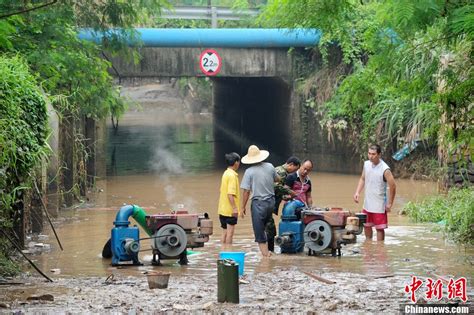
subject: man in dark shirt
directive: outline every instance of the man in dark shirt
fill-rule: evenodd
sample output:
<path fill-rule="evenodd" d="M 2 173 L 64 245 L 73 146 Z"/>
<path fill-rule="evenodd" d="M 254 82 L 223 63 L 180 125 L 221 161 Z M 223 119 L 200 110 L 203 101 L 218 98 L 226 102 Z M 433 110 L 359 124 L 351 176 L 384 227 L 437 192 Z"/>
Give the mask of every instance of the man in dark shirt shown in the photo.
<path fill-rule="evenodd" d="M 306 206 L 311 207 L 312 205 L 312 198 L 311 194 L 312 188 L 312 184 L 310 179 L 308 175 L 312 170 L 313 164 L 311 160 L 305 160 L 301 165 L 299 169 L 294 173 L 287 176 L 285 183 L 295 194 L 294 199 L 303 202 Z"/>

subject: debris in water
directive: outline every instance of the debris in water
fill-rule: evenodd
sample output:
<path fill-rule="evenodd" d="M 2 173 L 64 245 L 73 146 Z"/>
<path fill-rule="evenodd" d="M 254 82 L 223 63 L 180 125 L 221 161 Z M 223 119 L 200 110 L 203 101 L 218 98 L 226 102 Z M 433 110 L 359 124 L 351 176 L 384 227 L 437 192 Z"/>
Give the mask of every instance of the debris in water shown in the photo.
<path fill-rule="evenodd" d="M 315 275 L 309 272 L 301 271 L 302 272 L 307 275 L 315 279 L 324 283 L 330 284 L 334 284 L 337 282 L 330 280 L 326 279 L 322 277 Z"/>
<path fill-rule="evenodd" d="M 29 296 L 27 299 L 27 301 L 39 300 L 40 301 L 54 301 L 54 296 L 50 294 L 42 294 L 44 295 L 34 296 Z"/>

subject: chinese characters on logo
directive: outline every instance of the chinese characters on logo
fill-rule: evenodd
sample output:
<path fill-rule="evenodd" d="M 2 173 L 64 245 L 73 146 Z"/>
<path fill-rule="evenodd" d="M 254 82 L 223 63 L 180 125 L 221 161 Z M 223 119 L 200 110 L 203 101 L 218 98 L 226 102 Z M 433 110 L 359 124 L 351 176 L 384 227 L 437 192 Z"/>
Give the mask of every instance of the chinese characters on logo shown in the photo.
<path fill-rule="evenodd" d="M 467 283 L 466 278 L 462 277 L 456 280 L 451 278 L 447 286 L 447 295 L 448 299 L 460 298 L 463 302 L 467 302 Z M 426 299 L 430 300 L 435 299 L 439 301 L 443 296 L 443 282 L 439 279 L 435 281 L 431 278 L 427 278 L 426 288 L 425 295 Z M 415 293 L 415 292 L 422 288 L 423 280 L 419 279 L 415 276 L 412 276 L 411 283 L 405 286 L 404 291 L 410 294 L 410 300 L 415 304 L 417 299 Z"/>

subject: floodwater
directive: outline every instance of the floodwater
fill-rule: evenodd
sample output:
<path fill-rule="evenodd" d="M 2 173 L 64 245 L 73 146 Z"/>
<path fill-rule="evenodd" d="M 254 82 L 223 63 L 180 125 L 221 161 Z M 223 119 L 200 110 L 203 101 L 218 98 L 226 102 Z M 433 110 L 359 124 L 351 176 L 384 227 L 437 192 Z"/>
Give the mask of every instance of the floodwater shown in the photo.
<path fill-rule="evenodd" d="M 436 183 L 423 181 L 397 180 L 397 194 L 394 208 L 389 217 L 389 228 L 386 232 L 386 243 L 366 242 L 363 236 L 359 236 L 356 244 L 344 246 L 340 259 L 329 256 L 308 256 L 304 253 L 298 254 L 277 254 L 270 260 L 261 259 L 254 241 L 250 218 L 239 219 L 235 234 L 234 245 L 229 248 L 223 248 L 220 243 L 221 229 L 218 222 L 217 207 L 220 180 L 223 170 L 221 158 L 213 155 L 219 143 L 214 142 L 212 115 L 208 111 L 193 113 L 192 102 L 183 102 L 168 85 L 151 85 L 144 88 L 127 88 L 126 93 L 137 102 L 119 123 L 117 132 L 109 126 L 106 155 L 104 161 L 108 175 L 99 181 L 91 202 L 76 209 L 61 212 L 56 229 L 65 251 L 60 250 L 50 230 L 45 231 L 50 237 L 43 242 L 51 244 L 51 249 L 34 256 L 34 260 L 43 271 L 58 269 L 63 277 L 90 276 L 105 277 L 110 274 L 137 275 L 152 269 L 168 270 L 177 275 L 206 275 L 215 274 L 217 257 L 221 250 L 246 252 L 245 273 L 269 272 L 275 269 L 298 267 L 320 273 L 348 272 L 369 275 L 416 275 L 431 273 L 444 277 L 466 277 L 471 284 L 474 249 L 461 247 L 444 240 L 441 234 L 432 231 L 433 225 L 415 224 L 397 213 L 406 203 L 436 193 Z M 125 204 L 135 204 L 141 206 L 149 214 L 166 213 L 173 209 L 183 208 L 193 212 L 208 212 L 214 223 L 214 233 L 208 243 L 191 255 L 187 266 L 181 266 L 174 260 L 164 260 L 161 267 L 151 266 L 150 240 L 142 240 L 140 258 L 144 266 L 121 268 L 111 267 L 110 260 L 101 259 L 102 247 L 109 237 L 117 211 Z M 314 204 L 321 207 L 336 206 L 358 212 L 361 206 L 353 203 L 352 196 L 358 181 L 358 175 L 314 172 L 310 175 L 314 184 L 313 193 Z M 146 233 L 140 229 L 140 237 L 146 237 Z M 241 178 L 245 169 L 241 168 L 239 172 Z"/>

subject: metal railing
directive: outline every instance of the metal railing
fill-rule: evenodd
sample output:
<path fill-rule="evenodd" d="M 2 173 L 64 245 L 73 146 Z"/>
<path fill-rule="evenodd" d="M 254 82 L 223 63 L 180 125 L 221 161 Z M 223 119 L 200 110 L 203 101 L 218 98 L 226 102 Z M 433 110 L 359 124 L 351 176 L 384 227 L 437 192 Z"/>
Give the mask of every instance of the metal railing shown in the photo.
<path fill-rule="evenodd" d="M 256 16 L 260 13 L 258 9 L 253 9 L 233 10 L 229 8 L 223 7 L 214 7 L 216 6 L 208 7 L 186 6 L 177 6 L 172 9 L 164 9 L 161 16 L 162 18 L 173 19 L 202 19 L 211 20 L 212 28 L 217 28 L 217 19 L 226 20 L 238 20 L 250 17 Z"/>

